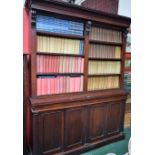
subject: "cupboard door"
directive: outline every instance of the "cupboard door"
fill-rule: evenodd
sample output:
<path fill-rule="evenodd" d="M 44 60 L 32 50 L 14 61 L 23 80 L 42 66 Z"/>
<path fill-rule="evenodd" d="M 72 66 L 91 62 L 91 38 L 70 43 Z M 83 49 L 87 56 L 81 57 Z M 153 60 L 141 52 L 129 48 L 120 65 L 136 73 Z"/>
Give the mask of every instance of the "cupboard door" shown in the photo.
<path fill-rule="evenodd" d="M 43 117 L 43 154 L 47 155 L 53 153 L 57 152 L 61 150 L 62 150 L 63 140 L 63 112 L 52 112 L 54 113 L 44 114 Z"/>
<path fill-rule="evenodd" d="M 107 104 L 101 104 L 99 105 L 94 105 L 89 108 L 89 123 L 88 121 L 89 125 L 89 141 L 93 141 L 95 140 L 102 139 L 105 135 L 106 131 L 106 127 L 107 113 Z"/>
<path fill-rule="evenodd" d="M 82 146 L 84 142 L 84 124 L 85 120 L 84 115 L 84 109 L 82 108 L 78 108 L 74 109 L 69 109 L 65 111 L 65 148 L 67 149 L 71 148 L 78 147 Z"/>
<path fill-rule="evenodd" d="M 120 132 L 121 120 L 122 112 L 123 112 L 121 108 L 122 107 L 122 103 L 113 103 L 109 104 L 108 119 L 107 128 L 107 132 L 108 136 L 110 136 L 114 134 L 116 134 Z"/>

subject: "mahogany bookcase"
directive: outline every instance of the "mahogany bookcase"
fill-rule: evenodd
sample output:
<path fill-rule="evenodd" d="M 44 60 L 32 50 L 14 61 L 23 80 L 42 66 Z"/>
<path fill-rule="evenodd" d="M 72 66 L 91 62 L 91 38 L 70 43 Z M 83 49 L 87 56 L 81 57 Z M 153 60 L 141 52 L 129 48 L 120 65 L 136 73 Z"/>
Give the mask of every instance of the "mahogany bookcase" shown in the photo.
<path fill-rule="evenodd" d="M 130 18 L 106 13 L 66 3 L 53 0 L 30 0 L 25 3 L 26 10 L 27 8 L 30 24 L 30 31 L 27 33 L 30 33 L 30 51 L 29 56 L 25 57 L 24 62 L 24 85 L 25 91 L 24 99 L 26 107 L 26 136 L 27 144 L 32 155 L 42 155 L 65 154 L 79 154 L 86 151 L 117 140 L 123 138 L 123 125 L 124 119 L 125 103 L 127 96 L 126 92 L 123 89 L 124 61 L 127 30 L 131 22 Z M 84 41 L 84 55 L 82 56 L 84 59 L 84 71 L 83 75 L 84 79 L 83 88 L 83 92 L 37 96 L 37 75 L 38 77 L 37 68 L 37 55 L 43 54 L 44 55 L 53 55 L 48 53 L 37 53 L 37 35 L 39 34 L 47 36 L 52 36 L 75 39 L 80 39 Z M 88 79 L 90 75 L 88 75 L 88 62 L 93 58 L 89 58 L 89 49 L 91 43 L 98 44 L 120 46 L 121 48 L 121 59 L 115 59 L 113 58 L 107 60 L 113 61 L 120 61 L 121 65 L 121 72 L 116 76 L 119 76 L 119 88 L 111 89 L 88 91 Z M 84 23 L 85 27 L 83 36 L 80 36 L 38 31 L 36 29 L 36 16 L 39 14 L 43 14 L 69 20 L 80 21 Z M 98 41 L 90 39 L 91 26 L 97 26 L 119 31 L 122 33 L 122 39 L 121 43 L 116 43 L 108 41 Z M 113 74 L 94 75 L 93 76 L 112 76 Z M 107 61 L 106 58 L 96 58 L 96 60 L 101 59 Z M 61 56 L 65 56 L 65 54 L 54 54 Z M 70 56 L 77 57 L 74 55 L 70 54 Z"/>

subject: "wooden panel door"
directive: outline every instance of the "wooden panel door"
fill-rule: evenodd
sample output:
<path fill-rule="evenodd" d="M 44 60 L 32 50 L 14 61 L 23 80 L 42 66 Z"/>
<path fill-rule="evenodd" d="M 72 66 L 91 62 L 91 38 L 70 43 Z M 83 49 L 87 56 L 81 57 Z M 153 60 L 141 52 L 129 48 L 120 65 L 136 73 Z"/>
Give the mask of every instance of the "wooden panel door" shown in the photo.
<path fill-rule="evenodd" d="M 89 141 L 93 141 L 96 140 L 101 139 L 105 136 L 106 130 L 107 113 L 107 104 L 97 104 L 99 105 L 94 105 L 89 108 L 89 118 L 88 125 L 89 123 L 88 135 L 88 139 Z"/>
<path fill-rule="evenodd" d="M 108 116 L 107 129 L 107 134 L 110 136 L 116 134 L 120 132 L 121 123 L 121 119 L 122 113 L 123 112 L 121 108 L 122 108 L 122 106 L 121 102 L 117 102 L 119 103 L 113 103 L 109 104 Z"/>
<path fill-rule="evenodd" d="M 84 108 L 76 108 L 74 109 L 70 109 L 66 110 L 65 115 L 65 147 L 67 150 L 75 147 L 79 147 L 83 145 L 84 141 L 84 124 L 85 126 Z"/>
<path fill-rule="evenodd" d="M 43 117 L 43 154 L 46 155 L 51 155 L 51 154 L 62 150 L 63 142 L 63 129 L 64 131 L 63 124 L 63 112 L 52 112 L 54 113 L 44 114 Z"/>

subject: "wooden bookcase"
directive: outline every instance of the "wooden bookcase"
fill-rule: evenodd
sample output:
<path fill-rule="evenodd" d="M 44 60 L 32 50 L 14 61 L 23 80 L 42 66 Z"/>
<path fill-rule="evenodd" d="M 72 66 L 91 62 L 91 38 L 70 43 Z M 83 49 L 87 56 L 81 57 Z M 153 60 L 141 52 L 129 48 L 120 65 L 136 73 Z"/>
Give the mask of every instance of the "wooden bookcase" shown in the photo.
<path fill-rule="evenodd" d="M 66 3 L 50 0 L 33 0 L 25 2 L 25 7 L 28 9 L 30 22 L 30 59 L 24 61 L 26 62 L 25 66 L 26 70 L 24 70 L 26 76 L 24 79 L 27 81 L 25 87 L 27 94 L 25 99 L 27 107 L 26 114 L 27 120 L 27 143 L 30 152 L 34 155 L 70 154 L 79 154 L 87 150 L 92 149 L 107 143 L 123 138 L 123 129 L 125 102 L 127 95 L 123 89 L 124 61 L 127 29 L 130 24 L 130 18 L 108 14 L 101 12 Z M 39 16 L 50 17 L 67 21 L 71 21 L 79 23 L 83 23 L 84 28 L 82 35 L 51 32 L 38 29 L 38 20 Z M 81 69 L 80 72 L 77 68 L 76 62 L 80 62 Z M 64 66 L 72 60 L 67 71 L 66 71 Z M 71 47 L 75 53 L 77 48 L 80 52 L 79 54 L 70 52 Z M 48 67 L 54 64 L 58 64 L 51 69 Z M 58 46 L 60 43 L 65 42 L 63 47 Z M 67 49 L 67 53 L 63 53 L 59 51 L 66 51 L 63 49 Z M 49 81 L 53 78 L 54 83 Z M 53 70 L 58 67 L 58 71 Z M 56 80 L 62 76 L 61 80 Z M 46 23 L 47 18 L 42 24 Z M 54 47 L 58 49 L 54 51 Z M 72 82 L 68 81 L 72 78 Z M 61 63 L 61 58 L 64 60 Z M 70 42 L 74 43 L 72 46 Z M 47 78 L 50 80 L 46 82 Z M 65 81 L 66 78 L 70 79 Z M 56 58 L 59 63 L 55 60 Z"/>

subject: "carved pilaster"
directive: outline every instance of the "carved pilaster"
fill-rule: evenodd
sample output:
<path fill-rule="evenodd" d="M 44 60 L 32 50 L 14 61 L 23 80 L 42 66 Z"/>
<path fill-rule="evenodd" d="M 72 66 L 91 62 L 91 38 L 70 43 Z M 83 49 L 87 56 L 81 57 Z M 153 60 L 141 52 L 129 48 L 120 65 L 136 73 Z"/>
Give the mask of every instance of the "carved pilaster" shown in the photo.
<path fill-rule="evenodd" d="M 87 21 L 86 26 L 85 33 L 87 34 L 91 31 L 91 27 L 92 23 L 91 21 Z"/>
<path fill-rule="evenodd" d="M 128 29 L 126 29 L 123 34 L 125 39 L 126 39 L 129 32 Z"/>
<path fill-rule="evenodd" d="M 31 10 L 31 25 L 32 27 L 36 27 L 36 10 Z"/>

